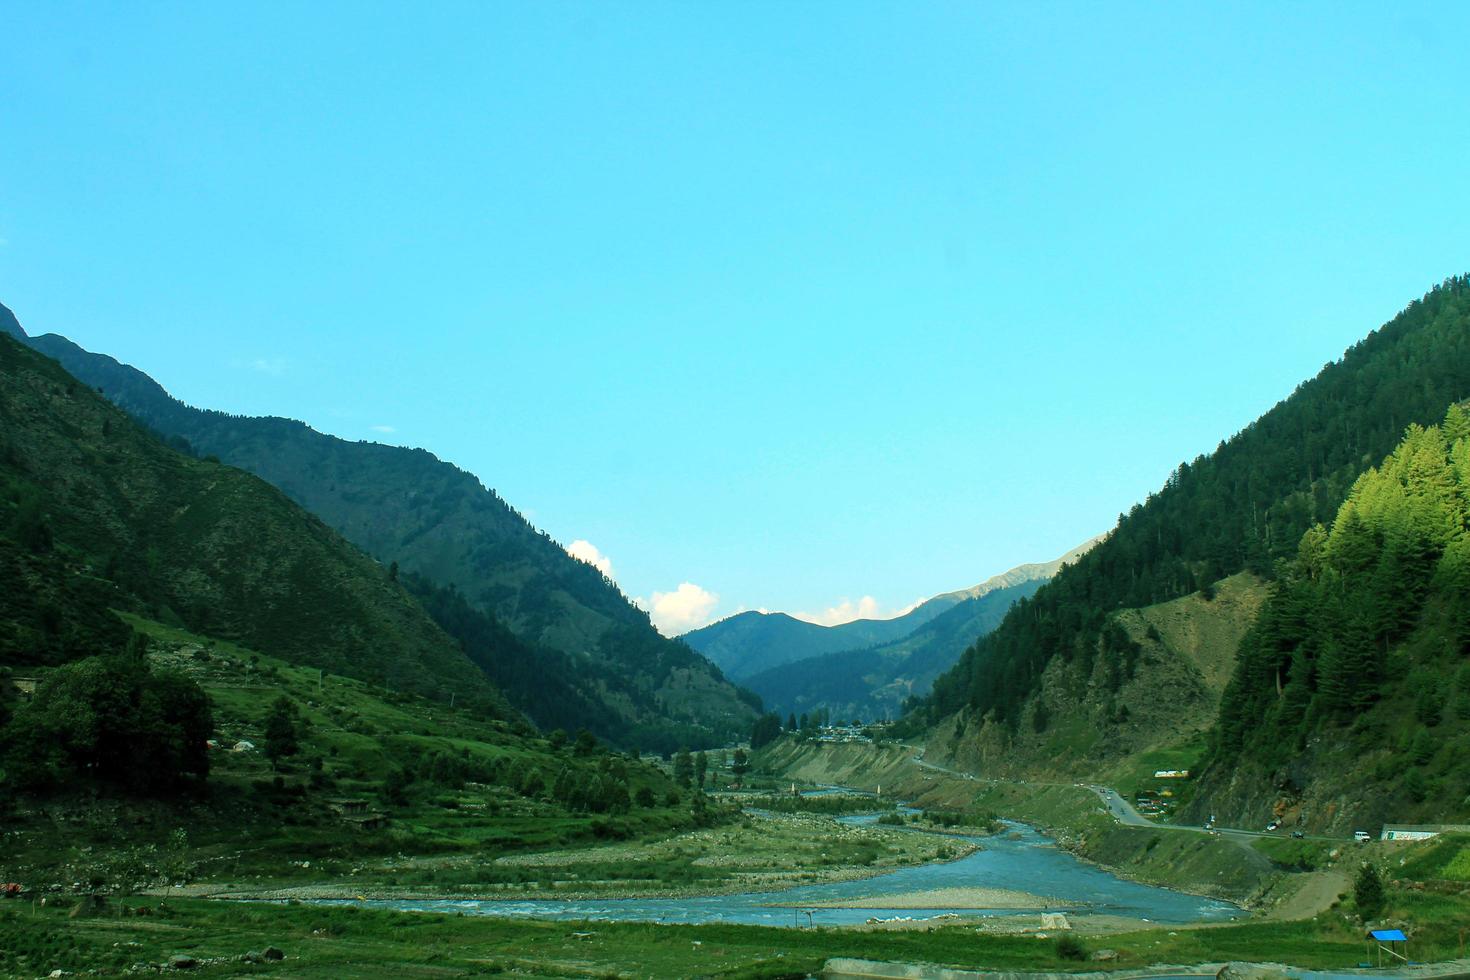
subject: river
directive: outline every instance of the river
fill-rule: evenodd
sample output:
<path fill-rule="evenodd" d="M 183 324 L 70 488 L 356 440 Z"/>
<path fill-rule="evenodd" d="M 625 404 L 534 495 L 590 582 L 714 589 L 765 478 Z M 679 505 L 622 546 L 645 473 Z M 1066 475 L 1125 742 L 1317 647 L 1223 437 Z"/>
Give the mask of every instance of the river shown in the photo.
<path fill-rule="evenodd" d="M 1125 880 L 1081 861 L 1032 828 L 1009 822 L 1005 831 L 989 837 L 960 837 L 981 846 L 980 850 L 956 860 L 906 868 L 865 879 L 803 886 L 780 890 L 698 897 L 504 900 L 365 900 L 330 902 L 403 910 L 568 920 L 643 921 L 692 924 L 717 922 L 776 926 L 861 924 L 872 918 L 928 918 L 947 913 L 969 918 L 1037 914 L 1038 909 L 915 907 L 910 900 L 904 908 L 880 906 L 883 898 L 946 889 L 1002 889 L 1046 897 L 1045 911 L 1123 916 L 1167 924 L 1226 921 L 1245 914 L 1236 905 Z M 877 816 L 841 818 L 848 823 L 872 823 Z M 847 903 L 861 902 L 863 907 L 819 907 Z"/>

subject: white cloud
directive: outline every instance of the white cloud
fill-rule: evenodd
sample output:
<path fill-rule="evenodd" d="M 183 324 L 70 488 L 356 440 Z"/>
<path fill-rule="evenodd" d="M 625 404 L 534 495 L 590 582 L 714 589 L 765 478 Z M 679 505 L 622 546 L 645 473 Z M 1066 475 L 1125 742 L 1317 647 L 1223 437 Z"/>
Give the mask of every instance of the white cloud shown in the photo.
<path fill-rule="evenodd" d="M 887 618 L 896 618 L 907 614 L 915 609 L 927 600 L 927 597 L 919 597 L 914 600 Z"/>
<path fill-rule="evenodd" d="M 589 564 L 596 568 L 609 578 L 615 578 L 611 558 L 603 553 L 594 545 L 585 539 L 579 539 L 566 546 L 566 550 L 571 556 Z"/>
<path fill-rule="evenodd" d="M 824 626 L 832 626 L 862 618 L 877 618 L 878 602 L 873 596 L 864 596 L 855 602 L 845 597 L 833 606 L 819 612 L 798 611 L 791 614 L 793 617 Z"/>
<path fill-rule="evenodd" d="M 370 427 L 371 431 L 384 434 L 392 434 L 397 432 L 396 427 L 389 425 L 374 425 Z"/>
<path fill-rule="evenodd" d="M 280 376 L 284 374 L 287 366 L 283 358 L 256 358 L 251 360 L 243 362 L 243 366 L 255 371 L 275 376 Z"/>
<path fill-rule="evenodd" d="M 649 612 L 652 623 L 663 635 L 672 637 L 707 624 L 719 600 L 718 595 L 690 582 L 683 582 L 672 592 L 654 592 L 649 600 L 638 600 L 638 605 Z"/>
<path fill-rule="evenodd" d="M 924 600 L 918 599 L 903 608 L 884 612 L 879 602 L 872 595 L 866 595 L 855 601 L 845 597 L 832 606 L 818 612 L 809 612 L 801 611 L 790 613 L 795 618 L 825 626 L 833 626 L 859 619 L 887 620 L 901 616 L 913 610 Z"/>

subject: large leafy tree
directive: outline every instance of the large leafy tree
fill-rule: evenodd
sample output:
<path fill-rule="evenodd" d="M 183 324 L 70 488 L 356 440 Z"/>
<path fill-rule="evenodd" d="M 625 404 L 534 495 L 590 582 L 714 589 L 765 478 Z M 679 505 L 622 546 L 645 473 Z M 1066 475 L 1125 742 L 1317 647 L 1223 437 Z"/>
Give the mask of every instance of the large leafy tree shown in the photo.
<path fill-rule="evenodd" d="M 127 652 L 85 659 L 54 669 L 38 687 L 32 700 L 20 708 L 0 735 L 7 770 L 18 783 L 32 789 L 49 789 L 86 781 L 138 793 L 156 793 L 204 782 L 209 770 L 207 741 L 214 730 L 209 698 L 195 682 L 178 672 L 152 671 L 140 647 L 135 646 Z"/>

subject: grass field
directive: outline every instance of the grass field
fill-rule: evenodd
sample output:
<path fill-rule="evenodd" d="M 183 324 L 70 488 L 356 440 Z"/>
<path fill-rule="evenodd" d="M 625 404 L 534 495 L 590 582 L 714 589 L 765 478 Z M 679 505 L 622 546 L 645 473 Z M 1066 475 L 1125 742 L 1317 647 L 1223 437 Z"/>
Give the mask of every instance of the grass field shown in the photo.
<path fill-rule="evenodd" d="M 42 976 L 54 969 L 116 971 L 141 963 L 161 963 L 180 953 L 204 961 L 197 973 L 208 976 L 373 977 L 452 977 L 506 974 L 546 977 L 803 977 L 832 956 L 933 963 L 965 968 L 1062 971 L 1096 969 L 1098 964 L 1061 958 L 1053 939 L 981 934 L 970 924 L 926 930 L 886 931 L 525 921 L 280 904 L 242 904 L 176 899 L 160 912 L 156 900 L 146 903 L 154 914 L 117 916 L 117 907 L 97 917 L 70 919 L 63 908 L 36 909 L 20 901 L 0 903 L 0 974 Z M 1150 930 L 1083 939 L 1084 950 L 1111 949 L 1110 969 L 1234 960 L 1278 962 L 1319 969 L 1355 967 L 1365 957 L 1360 928 L 1334 912 L 1310 922 L 1245 924 L 1195 929 Z M 1456 924 L 1468 908 L 1462 897 L 1394 891 L 1393 913 L 1413 923 L 1413 958 L 1424 961 L 1453 957 L 1459 951 Z M 239 963 L 240 955 L 270 945 L 283 950 L 287 958 L 276 964 Z"/>

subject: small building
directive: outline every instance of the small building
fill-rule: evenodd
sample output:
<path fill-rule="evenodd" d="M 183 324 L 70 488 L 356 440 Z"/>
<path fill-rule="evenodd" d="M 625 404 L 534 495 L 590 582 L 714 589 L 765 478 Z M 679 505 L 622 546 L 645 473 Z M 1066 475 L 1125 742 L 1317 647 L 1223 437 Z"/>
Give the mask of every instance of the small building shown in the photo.
<path fill-rule="evenodd" d="M 1444 833 L 1470 833 L 1470 825 L 1386 825 L 1381 829 L 1380 841 L 1420 841 L 1429 839 Z"/>
<path fill-rule="evenodd" d="M 1406 964 L 1410 962 L 1407 953 L 1407 936 L 1401 929 L 1377 929 L 1369 931 L 1366 937 L 1369 943 L 1369 954 L 1373 953 L 1373 946 L 1376 944 L 1378 966 L 1383 966 L 1385 952 L 1389 955 L 1391 965 L 1394 958 Z"/>
<path fill-rule="evenodd" d="M 1154 772 L 1154 779 L 1188 779 L 1190 775 L 1190 770 L 1160 770 Z"/>
<path fill-rule="evenodd" d="M 339 799 L 328 799 L 327 806 L 339 815 L 344 817 L 364 815 L 369 812 L 369 804 L 367 800 L 351 799 Z"/>
<path fill-rule="evenodd" d="M 380 812 L 370 812 L 363 814 L 343 817 L 344 821 L 362 831 L 375 830 L 386 827 L 389 822 L 388 815 Z"/>

